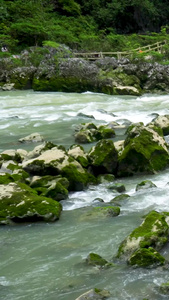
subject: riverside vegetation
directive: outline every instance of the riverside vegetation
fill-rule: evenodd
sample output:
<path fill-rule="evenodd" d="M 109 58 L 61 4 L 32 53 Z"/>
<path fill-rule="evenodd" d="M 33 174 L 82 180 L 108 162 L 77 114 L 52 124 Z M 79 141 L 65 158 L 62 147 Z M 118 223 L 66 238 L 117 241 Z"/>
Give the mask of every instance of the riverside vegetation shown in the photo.
<path fill-rule="evenodd" d="M 1 45 L 6 44 L 9 51 L 0 53 L 0 86 L 4 91 L 11 88 L 20 89 L 32 89 L 41 91 L 83 92 L 87 90 L 97 92 L 119 95 L 139 95 L 146 92 L 153 92 L 168 93 L 168 68 L 169 48 L 168 28 L 166 24 L 168 16 L 168 8 L 163 1 L 159 1 L 157 6 L 156 1 L 145 1 L 141 4 L 137 1 L 132 1 L 128 4 L 123 1 L 114 2 L 98 1 L 93 5 L 92 1 L 68 1 L 64 0 L 56 1 L 29 1 L 25 2 L 21 0 L 9 1 L 1 0 L 1 17 L 0 33 Z M 90 51 L 94 52 L 103 51 L 128 51 L 163 40 L 167 41 L 160 53 L 153 51 L 149 53 L 136 51 L 130 56 L 118 60 L 114 57 L 108 57 L 90 62 L 85 60 L 76 58 L 76 53 Z M 141 15 L 141 19 L 137 16 Z"/>

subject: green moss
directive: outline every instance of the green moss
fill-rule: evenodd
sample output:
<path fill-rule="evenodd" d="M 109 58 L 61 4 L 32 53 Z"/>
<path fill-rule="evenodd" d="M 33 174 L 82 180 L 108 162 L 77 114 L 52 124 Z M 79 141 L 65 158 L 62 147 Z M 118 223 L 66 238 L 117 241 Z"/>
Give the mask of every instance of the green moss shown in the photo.
<path fill-rule="evenodd" d="M 141 182 L 142 183 L 137 184 L 136 189 L 136 191 L 149 188 L 153 188 L 157 186 L 152 182 L 149 180 L 145 180 Z"/>
<path fill-rule="evenodd" d="M 108 262 L 108 261 L 103 258 L 99 255 L 95 253 L 90 253 L 87 258 L 86 261 L 89 265 L 98 266 L 104 266 L 109 263 Z"/>
<path fill-rule="evenodd" d="M 119 257 L 123 255 L 127 255 L 126 256 L 130 253 L 132 253 L 138 249 L 145 248 L 153 247 L 156 251 L 160 249 L 167 243 L 168 239 L 169 227 L 165 220 L 166 215 L 163 213 L 159 213 L 155 211 L 151 211 L 145 218 L 145 219 L 140 226 L 133 230 L 133 231 L 121 244 L 118 251 L 117 257 Z"/>
<path fill-rule="evenodd" d="M 95 147 L 92 148 L 89 152 L 89 161 L 91 164 L 93 168 L 96 175 L 107 173 L 113 173 L 113 175 L 116 171 L 118 155 L 117 151 L 114 146 L 114 143 L 110 140 L 103 139 L 97 143 Z"/>
<path fill-rule="evenodd" d="M 126 188 L 125 188 L 124 184 L 116 183 L 114 183 L 108 186 L 109 191 L 110 190 L 113 190 L 119 192 L 120 193 L 125 192 Z"/>
<path fill-rule="evenodd" d="M 127 200 L 130 196 L 127 194 L 123 194 L 119 195 L 113 198 L 110 202 L 113 202 L 118 201 L 116 202 L 121 201 Z"/>
<path fill-rule="evenodd" d="M 47 141 L 49 142 L 46 142 L 43 149 L 42 148 L 43 152 L 44 152 L 53 148 L 57 146 L 58 148 L 60 147 L 54 144 L 54 143 Z M 64 146 L 62 149 L 65 151 L 65 150 Z"/>
<path fill-rule="evenodd" d="M 45 176 L 38 178 L 31 183 L 30 186 L 35 189 L 38 193 L 40 195 L 51 198 L 58 201 L 65 199 L 68 195 L 68 190 L 69 182 L 67 179 L 60 176 L 52 176 L 48 175 L 46 176 Z"/>
<path fill-rule="evenodd" d="M 96 183 L 96 179 L 93 175 L 89 174 L 86 170 L 82 171 L 80 171 L 78 170 L 76 165 L 72 164 L 68 164 L 70 165 L 64 167 L 62 170 L 62 175 L 68 179 L 69 183 L 69 191 L 79 191 L 84 189 L 90 183 Z"/>
<path fill-rule="evenodd" d="M 113 138 L 115 136 L 115 132 L 112 128 L 108 128 L 108 127 L 102 125 L 101 127 L 100 125 L 98 129 L 101 135 L 101 138 L 104 139 Z"/>
<path fill-rule="evenodd" d="M 159 254 L 156 250 L 151 247 L 149 248 L 141 248 L 135 251 L 130 258 L 129 257 L 128 263 L 133 266 L 143 267 L 154 266 L 160 265 L 164 265 L 165 261 L 165 258 Z"/>
<path fill-rule="evenodd" d="M 79 156 L 75 159 L 82 165 L 82 167 L 86 168 L 89 164 L 88 160 L 84 157 L 83 156 Z"/>
<path fill-rule="evenodd" d="M 15 189 L 10 196 L 7 196 L 1 199 L 0 204 L 0 224 L 9 224 L 12 222 L 23 222 L 27 221 L 29 222 L 41 220 L 46 221 L 54 221 L 59 219 L 62 207 L 59 203 L 49 198 L 37 196 L 39 195 L 29 187 L 24 184 L 18 183 L 15 187 Z"/>
<path fill-rule="evenodd" d="M 119 161 L 118 176 L 125 176 L 132 175 L 136 173 L 153 173 L 166 167 L 169 161 L 169 156 L 167 151 L 158 142 L 154 140 L 153 133 L 148 131 L 145 127 L 141 128 L 137 127 L 137 128 L 129 133 L 125 141 L 125 147 L 122 153 L 119 157 Z"/>
<path fill-rule="evenodd" d="M 164 134 L 163 129 L 157 126 L 153 125 L 149 126 L 151 125 L 146 126 L 152 129 L 160 135 L 158 136 L 164 137 Z"/>
<path fill-rule="evenodd" d="M 168 238 L 168 233 L 169 229 L 168 225 L 165 220 L 165 216 L 155 211 L 151 211 L 147 216 L 142 224 L 131 233 L 130 238 L 135 237 L 133 238 L 144 237 L 143 241 L 140 242 L 140 247 L 145 248 L 145 247 L 149 247 L 151 246 L 156 248 L 156 249 L 160 248 L 167 242 Z"/>
<path fill-rule="evenodd" d="M 34 175 L 45 176 L 49 174 L 54 176 L 59 175 L 59 172 L 56 167 L 57 161 L 56 163 L 52 165 L 52 162 L 48 164 L 45 164 L 45 162 L 46 161 L 37 159 L 32 162 L 34 163 L 31 163 L 25 166 L 24 169 L 27 172 L 32 175 Z"/>
<path fill-rule="evenodd" d="M 113 182 L 115 180 L 115 176 L 112 174 L 102 174 L 104 175 L 99 175 L 97 179 L 99 183 Z"/>
<path fill-rule="evenodd" d="M 68 197 L 68 191 L 61 183 L 57 182 L 54 187 L 51 187 L 46 190 L 44 194 L 42 194 L 43 196 L 51 198 L 58 201 L 65 199 Z"/>
<path fill-rule="evenodd" d="M 33 79 L 32 88 L 36 91 L 51 91 L 70 92 L 85 92 L 86 90 L 97 91 L 94 85 L 90 80 L 75 78 L 77 77 L 61 77 L 55 76 L 48 79 L 44 77 L 39 78 L 39 79 L 34 77 Z"/>
<path fill-rule="evenodd" d="M 15 152 L 15 154 L 13 155 L 8 154 L 4 153 L 1 153 L 0 156 L 2 160 L 6 161 L 13 160 L 13 161 L 18 163 L 22 162 L 22 160 L 20 154 Z"/>
<path fill-rule="evenodd" d="M 169 282 L 164 282 L 166 283 L 162 283 L 160 287 L 159 288 L 159 289 L 161 293 L 167 295 L 165 294 L 169 294 Z"/>
<path fill-rule="evenodd" d="M 6 185 L 10 183 L 10 182 L 14 182 L 15 181 L 12 175 L 11 175 L 7 173 L 5 174 L 0 174 L 0 184 L 5 184 Z"/>

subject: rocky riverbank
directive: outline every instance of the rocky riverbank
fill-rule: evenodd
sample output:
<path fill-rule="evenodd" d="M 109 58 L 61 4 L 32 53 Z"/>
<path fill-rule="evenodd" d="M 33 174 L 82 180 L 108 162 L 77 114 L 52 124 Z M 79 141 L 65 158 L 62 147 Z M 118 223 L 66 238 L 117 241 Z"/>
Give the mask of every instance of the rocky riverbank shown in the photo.
<path fill-rule="evenodd" d="M 32 89 L 36 91 L 48 91 L 71 92 L 82 92 L 89 91 L 109 94 L 114 95 L 140 95 L 143 93 L 169 93 L 169 69 L 168 65 L 163 65 L 153 61 L 150 55 L 145 59 L 133 59 L 123 58 L 119 60 L 113 57 L 105 57 L 105 58 L 93 61 L 89 61 L 75 57 L 75 55 L 71 50 L 64 46 L 60 46 L 58 49 L 46 47 L 42 48 L 31 48 L 27 51 L 22 52 L 20 55 L 4 58 L 0 60 L 0 86 L 2 90 L 17 89 Z"/>

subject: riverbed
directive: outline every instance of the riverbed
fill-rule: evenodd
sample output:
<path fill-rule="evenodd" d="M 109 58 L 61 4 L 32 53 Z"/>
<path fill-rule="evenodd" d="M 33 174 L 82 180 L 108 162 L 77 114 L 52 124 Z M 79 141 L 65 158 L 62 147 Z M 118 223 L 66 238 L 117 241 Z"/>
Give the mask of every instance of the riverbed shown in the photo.
<path fill-rule="evenodd" d="M 102 219 L 91 219 L 84 214 L 88 207 L 92 205 L 95 198 L 101 198 L 107 203 L 119 194 L 108 189 L 106 183 L 95 186 L 90 186 L 87 190 L 70 194 L 67 200 L 62 201 L 63 211 L 60 220 L 54 223 L 37 223 L 12 226 L 1 226 L 0 245 L 0 300 L 74 300 L 81 294 L 94 287 L 110 290 L 112 300 L 137 300 L 150 299 L 157 300 L 168 299 L 168 297 L 159 293 L 159 284 L 169 281 L 169 272 L 161 267 L 154 269 L 131 268 L 124 263 L 115 263 L 112 268 L 102 269 L 86 265 L 85 260 L 90 252 L 94 252 L 113 262 L 119 246 L 122 241 L 133 229 L 141 224 L 143 216 L 153 209 L 159 211 L 169 211 L 169 168 L 155 175 L 117 179 L 116 183 L 123 183 L 130 198 L 121 204 L 121 214 L 117 217 L 109 217 Z M 162 115 L 169 114 L 169 95 L 144 95 L 139 97 L 129 96 L 113 96 L 88 92 L 80 94 L 74 93 L 35 92 L 30 90 L 20 91 L 0 92 L 0 151 L 20 148 L 30 151 L 35 147 L 36 143 L 22 144 L 18 140 L 34 132 L 40 133 L 46 141 L 50 141 L 58 145 L 62 145 L 67 149 L 75 143 L 74 136 L 75 131 L 80 123 L 92 122 L 97 125 L 115 121 L 122 125 L 126 119 L 132 122 L 142 122 L 146 124 L 151 121 L 156 114 Z M 152 189 L 135 192 L 136 185 L 146 179 L 150 179 L 157 187 Z M 169 261 L 169 244 L 160 252 Z M 118 131 L 114 141 L 124 138 L 124 130 Z M 87 152 L 93 144 L 83 145 Z"/>

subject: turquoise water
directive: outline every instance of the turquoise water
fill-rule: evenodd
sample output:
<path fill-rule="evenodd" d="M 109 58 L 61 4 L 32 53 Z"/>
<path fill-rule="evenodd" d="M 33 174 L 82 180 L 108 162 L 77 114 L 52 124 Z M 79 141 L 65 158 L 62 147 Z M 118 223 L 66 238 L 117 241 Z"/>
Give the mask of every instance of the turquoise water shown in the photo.
<path fill-rule="evenodd" d="M 169 211 L 169 169 L 155 175 L 120 179 L 116 181 L 126 185 L 126 192 L 131 196 L 129 200 L 123 203 L 121 207 L 121 214 L 114 218 L 92 219 L 85 214 L 86 210 L 92 205 L 95 198 L 100 197 L 107 203 L 118 194 L 108 190 L 106 184 L 93 187 L 81 192 L 71 193 L 68 200 L 62 202 L 63 210 L 61 218 L 58 222 L 46 224 L 42 223 L 18 225 L 14 226 L 0 226 L 0 300 L 74 300 L 81 294 L 94 287 L 110 290 L 112 300 L 140 300 L 144 298 L 156 300 L 169 299 L 160 293 L 158 288 L 160 284 L 169 280 L 169 271 L 162 268 L 152 269 L 132 269 L 124 263 L 117 263 L 114 259 L 120 243 L 130 232 L 142 222 L 142 216 L 154 209 L 161 211 Z M 14 91 L 10 92 L 0 92 L 0 150 L 23 148 L 29 151 L 34 148 L 35 144 L 19 144 L 18 139 L 34 132 L 39 132 L 47 140 L 63 145 L 67 148 L 74 143 L 74 133 L 76 126 L 83 122 L 91 121 L 97 124 L 105 124 L 112 121 L 127 119 L 133 122 L 143 121 L 146 125 L 153 118 L 151 113 L 168 114 L 169 104 L 169 96 L 145 95 L 141 97 L 113 96 L 90 93 L 79 94 L 53 93 L 42 93 L 30 91 Z M 85 260 L 90 252 L 95 252 L 107 259 L 115 262 L 114 267 L 105 270 L 85 265 Z M 135 186 L 144 179 L 150 179 L 157 185 L 155 189 L 135 193 Z M 167 245 L 161 253 L 169 260 L 169 249 Z M 79 113 L 93 115 L 93 119 L 81 117 Z M 118 139 L 122 139 L 123 136 L 119 134 Z M 92 146 L 88 145 L 86 149 Z"/>

